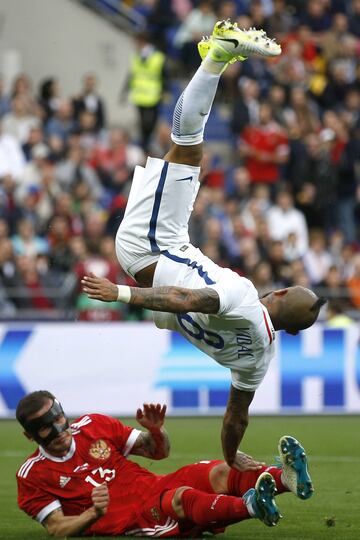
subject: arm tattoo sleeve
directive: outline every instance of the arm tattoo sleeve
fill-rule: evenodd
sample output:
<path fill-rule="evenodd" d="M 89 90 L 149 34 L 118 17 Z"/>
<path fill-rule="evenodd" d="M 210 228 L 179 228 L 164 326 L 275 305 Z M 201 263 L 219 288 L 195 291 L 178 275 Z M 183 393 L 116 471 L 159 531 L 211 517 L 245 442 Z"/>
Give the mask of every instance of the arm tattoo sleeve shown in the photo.
<path fill-rule="evenodd" d="M 144 288 L 131 287 L 131 295 L 130 304 L 156 311 L 163 311 L 177 313 L 181 313 L 190 311 L 202 313 L 211 313 L 215 314 L 219 311 L 220 305 L 219 297 L 217 292 L 210 288 L 194 289 L 190 289 L 178 287 L 166 287 Z"/>
<path fill-rule="evenodd" d="M 163 428 L 160 430 L 156 430 L 149 432 L 142 432 L 139 436 L 131 452 L 132 454 L 150 458 L 153 459 L 163 459 L 169 455 L 170 447 L 170 443 L 168 435 L 165 429 Z"/>

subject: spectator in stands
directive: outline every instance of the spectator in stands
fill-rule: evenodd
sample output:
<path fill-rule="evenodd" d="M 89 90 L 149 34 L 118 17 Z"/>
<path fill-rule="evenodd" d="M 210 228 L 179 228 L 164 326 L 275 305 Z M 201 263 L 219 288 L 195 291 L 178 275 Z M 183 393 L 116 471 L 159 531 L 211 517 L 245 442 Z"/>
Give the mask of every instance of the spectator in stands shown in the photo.
<path fill-rule="evenodd" d="M 45 132 L 47 137 L 55 136 L 61 139 L 65 143 L 71 133 L 76 127 L 76 123 L 73 117 L 73 107 L 71 101 L 68 99 L 64 99 L 59 102 L 56 112 L 48 122 L 45 128 Z"/>
<path fill-rule="evenodd" d="M 327 3 L 322 1 L 316 0 L 307 0 L 306 6 L 305 10 L 301 11 L 300 16 L 301 23 L 307 25 L 313 31 L 319 33 L 323 32 L 329 29 L 331 25 L 331 18 L 328 9 Z"/>
<path fill-rule="evenodd" d="M 294 253 L 291 258 L 300 258 L 305 254 L 308 248 L 308 234 L 307 225 L 303 214 L 294 207 L 294 201 L 292 195 L 287 190 L 282 190 L 277 194 L 276 203 L 267 213 L 268 226 L 272 240 L 288 241 L 290 235 L 295 235 L 295 239 L 292 237 L 290 241 L 295 240 L 293 247 Z"/>
<path fill-rule="evenodd" d="M 111 194 L 116 194 L 122 191 L 125 184 L 131 177 L 136 165 L 143 165 L 145 162 L 145 155 L 141 148 L 131 143 L 127 132 L 120 128 L 112 128 L 109 132 L 108 142 L 105 144 L 99 144 L 93 150 L 90 156 L 89 163 L 97 172 L 103 186 L 110 190 Z"/>
<path fill-rule="evenodd" d="M 11 93 L 11 97 L 22 97 L 26 104 L 27 110 L 29 114 L 34 115 L 40 118 L 40 112 L 36 101 L 33 94 L 31 81 L 27 74 L 23 73 L 15 78 L 12 86 Z"/>
<path fill-rule="evenodd" d="M 320 127 L 319 116 L 319 112 L 315 103 L 309 98 L 307 96 L 303 87 L 296 85 L 291 88 L 290 93 L 289 106 L 284 113 L 285 121 L 290 124 L 294 121 L 299 127 L 301 136 L 304 137 L 311 133 L 319 131 Z"/>
<path fill-rule="evenodd" d="M 360 140 L 353 131 L 353 134 L 346 143 L 337 166 L 337 220 L 338 226 L 344 234 L 345 241 L 349 243 L 354 243 L 358 238 L 355 212 L 358 199 L 358 176 L 356 167 L 359 161 L 360 151 Z"/>
<path fill-rule="evenodd" d="M 35 115 L 31 113 L 27 98 L 23 95 L 19 94 L 12 97 L 11 104 L 11 111 L 4 116 L 2 122 L 2 129 L 5 134 L 13 136 L 20 144 L 24 144 L 28 139 L 31 128 L 39 125 L 39 120 Z"/>
<path fill-rule="evenodd" d="M 255 267 L 252 274 L 251 279 L 254 285 L 257 290 L 260 298 L 261 297 L 272 290 L 276 290 L 277 286 L 274 282 L 272 278 L 272 272 L 270 264 L 266 261 L 260 261 Z"/>
<path fill-rule="evenodd" d="M 309 250 L 305 254 L 303 259 L 305 268 L 309 276 L 310 281 L 312 285 L 316 285 L 323 281 L 329 270 L 331 265 L 331 257 L 326 247 L 326 240 L 324 232 L 321 230 L 312 230 L 310 234 Z"/>
<path fill-rule="evenodd" d="M 56 165 L 56 177 L 63 190 L 71 192 L 76 189 L 77 184 L 83 184 L 89 189 L 92 197 L 96 200 L 100 199 L 103 193 L 103 189 L 100 182 L 96 171 L 87 165 L 85 151 L 80 147 L 74 147 L 69 149 L 65 157 L 66 158 Z"/>
<path fill-rule="evenodd" d="M 38 101 L 43 111 L 43 119 L 45 126 L 51 117 L 52 118 L 56 113 L 58 109 L 60 102 L 60 92 L 59 83 L 56 78 L 47 78 L 41 83 L 40 88 Z"/>
<path fill-rule="evenodd" d="M 75 258 L 69 244 L 71 237 L 71 229 L 68 221 L 64 216 L 53 216 L 49 223 L 48 230 L 49 256 L 49 263 L 53 271 L 60 272 L 68 272 L 72 270 L 75 262 Z"/>
<path fill-rule="evenodd" d="M 39 186 L 41 182 L 42 174 L 42 170 L 46 164 L 50 154 L 50 151 L 47 145 L 43 142 L 40 142 L 32 147 L 30 155 L 31 159 L 26 165 L 21 176 L 21 180 L 19 183 L 19 187 L 18 191 L 20 192 L 27 189 L 30 186 L 40 187 Z"/>
<path fill-rule="evenodd" d="M 166 81 L 165 56 L 161 51 L 157 50 L 151 41 L 147 33 L 141 32 L 136 35 L 136 51 L 132 58 L 128 80 L 126 85 L 129 92 L 130 101 L 135 105 L 139 114 L 141 137 L 141 143 L 144 150 L 148 151 L 151 137 L 156 125 L 158 117 L 159 109 Z"/>
<path fill-rule="evenodd" d="M 234 100 L 233 107 L 231 126 L 234 135 L 241 135 L 244 129 L 250 124 L 257 124 L 259 120 L 259 110 L 260 106 L 259 101 L 260 89 L 259 84 L 256 80 L 244 77 L 242 76 L 239 87 L 239 96 Z"/>
<path fill-rule="evenodd" d="M 17 233 L 12 238 L 12 242 L 15 255 L 24 255 L 30 257 L 35 257 L 41 254 L 46 254 L 48 251 L 48 244 L 46 240 L 36 234 L 34 227 L 33 222 L 27 218 L 23 218 L 18 222 Z"/>
<path fill-rule="evenodd" d="M 83 87 L 80 93 L 73 100 L 74 119 L 80 124 L 80 118 L 83 112 L 91 113 L 94 117 L 94 127 L 97 132 L 103 129 L 106 123 L 106 114 L 104 101 L 97 91 L 98 81 L 96 75 L 92 73 L 89 73 L 83 76 Z"/>
<path fill-rule="evenodd" d="M 23 153 L 27 162 L 31 161 L 33 157 L 31 153 L 33 148 L 38 145 L 42 144 L 43 145 L 48 145 L 45 141 L 44 133 L 42 127 L 39 125 L 31 128 L 27 140 L 22 146 Z"/>
<path fill-rule="evenodd" d="M 25 159 L 20 144 L 16 138 L 12 135 L 5 133 L 3 128 L 3 124 L 0 119 L 0 179 L 6 175 L 10 176 L 15 180 L 19 180 L 23 173 L 25 163 Z"/>
<path fill-rule="evenodd" d="M 200 0 L 196 8 L 191 11 L 180 26 L 174 40 L 175 45 L 180 51 L 182 61 L 187 70 L 192 71 L 199 67 L 200 61 L 197 49 L 197 42 L 205 35 L 210 35 L 213 27 L 216 21 L 216 16 L 213 8 L 213 4 L 212 0 Z"/>
<path fill-rule="evenodd" d="M 288 140 L 285 132 L 278 123 L 274 121 L 271 108 L 267 103 L 262 103 L 259 110 L 259 123 L 255 125 L 250 125 L 246 127 L 242 133 L 239 145 L 239 151 L 247 169 L 248 169 L 253 183 L 266 183 L 270 185 L 274 188 L 281 178 L 281 171 L 280 166 L 285 164 L 288 160 L 289 152 Z"/>
<path fill-rule="evenodd" d="M 52 289 L 51 275 L 48 271 L 42 264 L 37 267 L 37 261 L 34 257 L 30 257 L 25 255 L 20 255 L 16 257 L 16 273 L 13 280 L 13 295 L 12 300 L 18 307 L 30 310 L 46 310 L 51 309 L 55 306 L 53 300 L 50 296 L 48 288 Z"/>
<path fill-rule="evenodd" d="M 339 269 L 336 265 L 332 264 L 329 268 L 327 273 L 323 281 L 318 284 L 317 290 L 320 291 L 326 292 L 327 299 L 336 301 L 338 306 L 341 307 L 343 312 L 350 308 L 348 294 L 346 287 L 346 285 L 341 276 L 341 273 Z"/>
<path fill-rule="evenodd" d="M 10 96 L 6 93 L 5 88 L 5 82 L 3 78 L 0 73 L 0 119 L 6 114 L 10 112 L 11 108 L 11 101 Z"/>
<path fill-rule="evenodd" d="M 329 231 L 336 225 L 336 214 L 335 207 L 337 184 L 336 170 L 331 161 L 330 147 L 329 144 L 334 140 L 335 134 L 328 129 L 320 134 L 313 133 L 308 135 L 305 140 L 306 146 L 306 151 L 301 162 L 298 165 L 298 180 L 302 181 L 300 186 L 296 186 L 298 190 L 298 203 L 299 207 L 305 214 L 309 227 L 318 227 L 323 228 Z"/>
<path fill-rule="evenodd" d="M 351 5 L 351 10 L 349 16 L 349 31 L 357 37 L 360 38 L 360 0 L 352 0 Z"/>
<path fill-rule="evenodd" d="M 276 37 L 277 41 L 281 42 L 285 35 L 291 31 L 294 23 L 292 15 L 290 10 L 287 6 L 285 0 L 274 0 L 273 5 L 273 13 L 267 18 L 266 29 L 269 34 Z"/>

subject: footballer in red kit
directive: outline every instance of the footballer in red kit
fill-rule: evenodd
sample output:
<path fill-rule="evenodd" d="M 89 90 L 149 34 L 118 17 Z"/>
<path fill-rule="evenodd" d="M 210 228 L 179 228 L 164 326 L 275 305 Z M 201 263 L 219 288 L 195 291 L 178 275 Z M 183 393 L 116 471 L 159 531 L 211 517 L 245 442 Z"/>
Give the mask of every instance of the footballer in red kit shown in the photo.
<path fill-rule="evenodd" d="M 36 391 L 24 397 L 18 404 L 16 415 L 28 439 L 38 442 L 39 448 L 22 464 L 17 473 L 19 507 L 44 526 L 50 535 L 57 536 L 91 535 L 168 536 L 192 536 L 205 531 L 222 532 L 226 526 L 250 518 L 258 518 L 269 526 L 276 525 L 281 516 L 275 501 L 275 494 L 290 491 L 302 500 L 312 496 L 313 488 L 308 471 L 305 451 L 297 440 L 290 436 L 281 437 L 279 444 L 281 467 L 269 466 L 255 461 L 249 456 L 239 451 L 236 470 L 220 460 L 204 461 L 183 467 L 172 473 L 163 475 L 155 474 L 126 458 L 130 454 L 139 455 L 153 459 L 162 459 L 168 457 L 170 445 L 164 425 L 166 406 L 150 404 L 137 411 L 136 419 L 146 432 L 126 426 L 116 419 L 100 414 L 90 414 L 83 416 L 70 425 L 59 401 L 49 391 Z"/>

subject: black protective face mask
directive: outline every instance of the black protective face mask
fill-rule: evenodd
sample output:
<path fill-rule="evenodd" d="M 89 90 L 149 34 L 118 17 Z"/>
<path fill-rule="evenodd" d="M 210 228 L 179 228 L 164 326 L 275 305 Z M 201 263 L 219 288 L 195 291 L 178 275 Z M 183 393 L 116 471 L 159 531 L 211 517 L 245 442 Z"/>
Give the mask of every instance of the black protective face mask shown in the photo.
<path fill-rule="evenodd" d="M 39 417 L 24 423 L 24 427 L 26 432 L 31 435 L 34 440 L 39 444 L 44 447 L 48 446 L 59 434 L 65 431 L 69 428 L 69 423 L 59 402 L 55 399 L 52 406 L 46 413 Z M 49 434 L 44 438 L 39 435 L 39 430 L 43 428 L 52 428 Z M 56 423 L 54 419 L 61 415 L 65 416 L 66 422 L 63 424 Z"/>

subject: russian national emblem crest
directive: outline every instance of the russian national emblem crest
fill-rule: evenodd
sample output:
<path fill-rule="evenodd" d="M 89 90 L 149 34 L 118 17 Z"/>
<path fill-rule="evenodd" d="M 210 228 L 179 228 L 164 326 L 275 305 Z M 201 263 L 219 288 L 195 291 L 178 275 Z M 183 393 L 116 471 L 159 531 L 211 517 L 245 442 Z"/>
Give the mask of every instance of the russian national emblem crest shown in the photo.
<path fill-rule="evenodd" d="M 89 451 L 89 455 L 93 458 L 99 460 L 105 460 L 109 458 L 111 453 L 111 449 L 105 441 L 101 439 L 98 440 L 91 444 Z"/>

